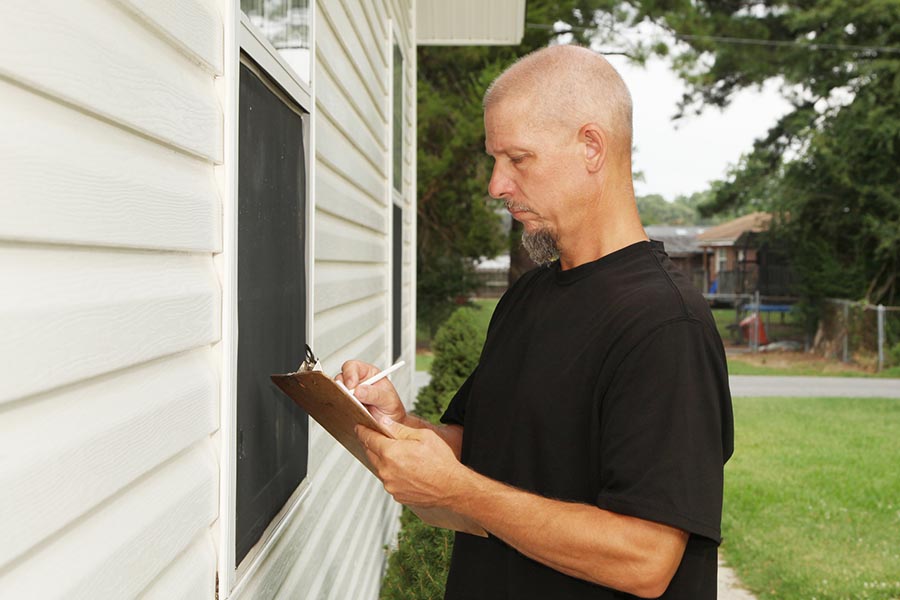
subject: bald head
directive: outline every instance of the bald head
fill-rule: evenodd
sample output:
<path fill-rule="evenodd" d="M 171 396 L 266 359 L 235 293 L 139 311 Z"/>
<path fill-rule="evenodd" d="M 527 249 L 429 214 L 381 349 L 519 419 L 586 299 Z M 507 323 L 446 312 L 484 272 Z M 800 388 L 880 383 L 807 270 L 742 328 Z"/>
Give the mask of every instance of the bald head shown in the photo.
<path fill-rule="evenodd" d="M 605 58 L 587 49 L 569 45 L 561 45 L 546 48 L 530 53 L 512 65 L 491 84 L 484 96 L 485 112 L 498 104 L 513 101 L 527 103 L 531 114 L 543 125 L 562 125 L 577 128 L 588 122 L 595 122 L 605 130 L 620 151 L 630 154 L 632 134 L 632 102 L 627 87 L 618 73 Z"/>

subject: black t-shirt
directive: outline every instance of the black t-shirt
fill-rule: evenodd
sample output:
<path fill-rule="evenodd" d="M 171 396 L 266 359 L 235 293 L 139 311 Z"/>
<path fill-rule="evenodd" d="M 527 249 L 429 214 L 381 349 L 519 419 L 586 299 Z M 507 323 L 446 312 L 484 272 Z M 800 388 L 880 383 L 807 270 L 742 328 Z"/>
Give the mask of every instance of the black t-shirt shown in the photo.
<path fill-rule="evenodd" d="M 716 597 L 717 546 L 719 542 L 724 464 L 733 449 L 732 412 L 724 351 L 707 303 L 670 261 L 660 242 L 640 242 L 590 263 L 563 272 L 557 263 L 528 272 L 500 300 L 493 316 L 478 366 L 454 397 L 441 421 L 464 426 L 462 462 L 488 477 L 550 498 L 592 504 L 607 510 L 681 528 L 691 533 L 684 559 L 663 599 L 701 600 Z M 570 577 L 529 559 L 493 536 L 486 539 L 459 533 L 456 538 L 445 597 L 454 600 L 550 600 L 628 598 L 632 596 Z M 523 527 L 544 528 L 542 522 L 526 522 Z"/>

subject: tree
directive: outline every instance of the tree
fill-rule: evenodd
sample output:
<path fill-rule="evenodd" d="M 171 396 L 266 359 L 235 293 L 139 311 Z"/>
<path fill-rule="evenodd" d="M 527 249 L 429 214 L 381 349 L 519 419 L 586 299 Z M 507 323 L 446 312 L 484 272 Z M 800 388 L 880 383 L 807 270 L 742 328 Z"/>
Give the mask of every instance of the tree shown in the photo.
<path fill-rule="evenodd" d="M 726 104 L 736 91 L 781 77 L 785 95 L 793 102 L 793 110 L 778 122 L 713 192 L 711 201 L 701 209 L 707 214 L 742 208 L 773 210 L 777 218 L 773 235 L 785 242 L 800 280 L 800 291 L 812 305 L 827 295 L 864 298 L 872 302 L 894 302 L 898 296 L 897 272 L 900 267 L 900 23 L 900 3 L 896 0 L 833 0 L 817 2 L 794 0 L 647 0 L 636 5 L 632 23 L 648 18 L 675 33 L 680 41 L 673 50 L 673 62 L 689 86 L 681 105 L 682 113 Z"/>

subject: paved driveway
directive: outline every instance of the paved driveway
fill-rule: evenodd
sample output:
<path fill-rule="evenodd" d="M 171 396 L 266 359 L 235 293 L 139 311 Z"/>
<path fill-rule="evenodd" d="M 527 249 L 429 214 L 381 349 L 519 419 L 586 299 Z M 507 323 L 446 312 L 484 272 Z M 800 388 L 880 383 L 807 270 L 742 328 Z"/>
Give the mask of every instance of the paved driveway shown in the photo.
<path fill-rule="evenodd" d="M 750 396 L 836 397 L 871 397 L 900 398 L 900 379 L 848 377 L 769 376 L 748 375 L 742 376 L 736 375 L 729 378 L 733 397 Z"/>

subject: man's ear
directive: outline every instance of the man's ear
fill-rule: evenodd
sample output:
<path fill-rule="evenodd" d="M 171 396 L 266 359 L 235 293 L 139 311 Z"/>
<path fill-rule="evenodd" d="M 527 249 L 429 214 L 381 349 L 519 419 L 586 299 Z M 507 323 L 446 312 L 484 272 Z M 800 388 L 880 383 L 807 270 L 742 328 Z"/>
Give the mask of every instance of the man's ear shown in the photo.
<path fill-rule="evenodd" d="M 584 144 L 584 156 L 586 167 L 590 173 L 596 173 L 601 169 L 606 159 L 608 152 L 608 139 L 605 131 L 597 123 L 587 123 L 580 128 L 579 133 L 579 141 Z"/>

